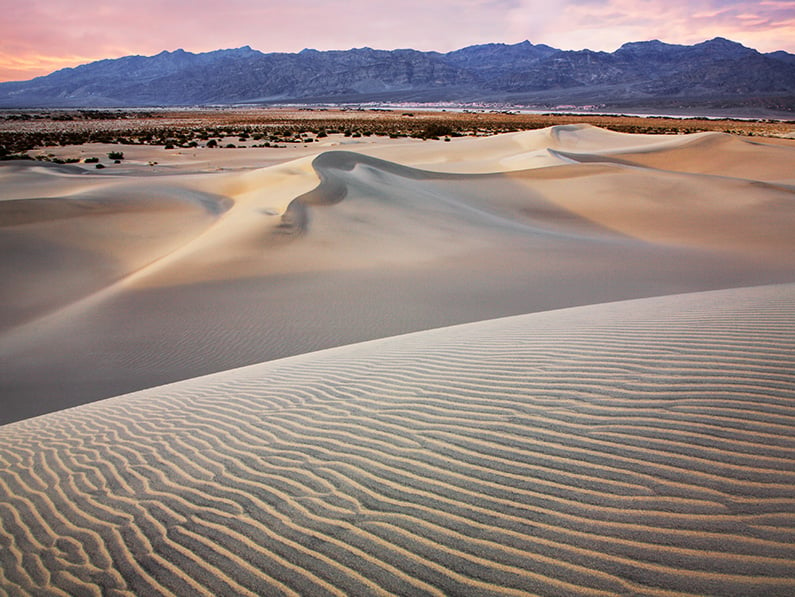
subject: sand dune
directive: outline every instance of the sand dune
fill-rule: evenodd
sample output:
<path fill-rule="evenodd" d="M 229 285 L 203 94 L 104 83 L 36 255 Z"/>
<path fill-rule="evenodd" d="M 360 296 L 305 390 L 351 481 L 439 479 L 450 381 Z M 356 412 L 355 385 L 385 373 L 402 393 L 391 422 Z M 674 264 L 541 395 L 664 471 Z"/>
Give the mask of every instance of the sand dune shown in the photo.
<path fill-rule="evenodd" d="M 506 134 L 490 137 L 457 139 L 442 151 L 431 143 L 425 143 L 415 148 L 409 154 L 400 146 L 378 146 L 371 149 L 357 148 L 357 153 L 366 153 L 383 159 L 434 171 L 464 173 L 488 173 L 520 170 L 558 165 L 566 162 L 554 153 L 558 151 L 611 153 L 656 150 L 679 146 L 700 138 L 703 134 L 680 136 L 645 135 L 639 134 L 627 135 L 584 124 L 574 124 Z"/>
<path fill-rule="evenodd" d="M 266 149 L 171 152 L 132 145 L 123 166 L 103 170 L 18 162 L 0 162 L 0 462 L 0 594 L 345 595 L 791 595 L 795 590 L 795 408 L 795 141 L 752 141 L 716 134 L 669 136 L 624 135 L 578 124 L 487 138 L 342 144 L 341 137 L 275 154 Z"/>
<path fill-rule="evenodd" d="M 5 201 L 0 201 L 0 269 L 4 312 L 0 319 L 0 391 L 4 405 L 1 423 L 139 389 L 276 358 L 423 329 L 577 305 L 666 294 L 792 281 L 795 277 L 795 206 L 791 187 L 760 180 L 781 180 L 791 175 L 790 147 L 749 143 L 716 135 L 666 136 L 624 135 L 581 125 L 450 142 L 376 143 L 313 149 L 316 154 L 261 168 L 209 172 L 175 164 L 170 174 L 98 173 L 71 166 L 0 164 Z M 739 170 L 756 168 L 757 180 L 683 171 L 681 164 L 715 152 L 714 143 L 743 147 L 732 154 Z M 515 170 L 513 166 L 533 163 L 535 152 L 545 153 L 555 165 Z M 668 156 L 671 167 L 640 165 L 640 159 L 664 160 Z"/>
<path fill-rule="evenodd" d="M 4 308 L 0 318 L 0 329 L 16 326 L 69 304 L 128 276 L 184 245 L 206 228 L 232 205 L 232 201 L 225 197 L 169 185 L 145 184 L 87 185 L 83 182 L 67 194 L 0 201 L 0 247 L 4 256 L 0 261 L 0 276 L 4 281 L 2 296 Z M 22 167 L 17 174 L 25 181 L 7 181 L 10 189 L 17 189 L 27 184 L 27 176 L 38 171 L 48 178 L 64 169 L 34 167 Z M 67 188 L 81 178 L 68 171 L 69 179 L 65 182 L 56 174 L 55 181 L 48 181 L 51 191 L 64 184 Z"/>
<path fill-rule="evenodd" d="M 600 153 L 606 157 L 613 155 L 619 156 L 623 162 L 643 167 L 701 174 L 706 174 L 785 184 L 795 184 L 795 177 L 790 166 L 795 156 L 795 147 L 789 145 L 783 146 L 770 140 L 760 139 L 754 140 L 721 133 L 705 133 L 685 137 L 686 141 L 666 145 L 644 147 L 640 150 L 614 150 Z M 756 159 L 763 153 L 765 159 Z M 569 156 L 577 160 L 578 156 Z"/>
<path fill-rule="evenodd" d="M 654 298 L 553 311 L 440 329 L 302 355 L 144 391 L 0 427 L 0 584 L 8 593 L 325 595 L 329 594 L 632 595 L 790 595 L 795 590 L 793 421 L 795 393 L 795 284 Z"/>

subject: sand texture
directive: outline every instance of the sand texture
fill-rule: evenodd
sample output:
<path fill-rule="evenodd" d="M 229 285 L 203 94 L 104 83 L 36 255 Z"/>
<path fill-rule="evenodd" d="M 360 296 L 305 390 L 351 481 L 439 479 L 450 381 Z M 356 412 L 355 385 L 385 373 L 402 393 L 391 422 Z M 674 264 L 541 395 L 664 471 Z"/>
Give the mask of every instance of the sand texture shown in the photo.
<path fill-rule="evenodd" d="M 0 162 L 0 591 L 0 595 L 794 595 L 795 581 L 795 140 L 744 139 L 720 133 L 663 136 L 618 134 L 584 124 L 488 137 L 433 141 L 347 140 L 338 134 L 308 147 L 174 151 L 130 145 L 119 167 Z"/>
<path fill-rule="evenodd" d="M 526 315 L 411 334 L 284 359 L 148 390 L 0 427 L 0 584 L 10 595 L 48 591 L 52 594 L 315 595 L 342 594 L 461 595 L 791 595 L 795 588 L 795 430 L 795 285 L 778 285 L 619 302 Z"/>
<path fill-rule="evenodd" d="M 217 150 L 197 149 L 160 156 L 156 172 L 146 162 L 158 149 L 125 145 L 128 157 L 119 169 L 13 162 L 0 164 L 0 276 L 0 395 L 3 401 L 0 424 L 144 388 L 277 358 L 419 330 L 564 307 L 685 292 L 795 281 L 795 204 L 792 184 L 795 143 L 754 141 L 717 133 L 686 135 L 626 135 L 580 124 L 497 136 L 439 141 L 351 142 L 338 135 L 305 148 Z"/>

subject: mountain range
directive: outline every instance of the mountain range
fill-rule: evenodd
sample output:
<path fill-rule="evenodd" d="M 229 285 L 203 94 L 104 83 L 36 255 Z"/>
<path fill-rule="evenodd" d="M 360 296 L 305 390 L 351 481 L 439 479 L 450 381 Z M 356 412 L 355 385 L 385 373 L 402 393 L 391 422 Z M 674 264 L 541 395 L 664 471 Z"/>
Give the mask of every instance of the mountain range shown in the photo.
<path fill-rule="evenodd" d="M 298 53 L 263 53 L 247 46 L 196 54 L 180 49 L 147 57 L 135 56 L 102 60 L 73 68 L 66 68 L 29 81 L 0 83 L 0 107 L 114 107 L 249 104 L 389 101 L 394 102 L 486 102 L 553 107 L 561 104 L 580 105 L 592 104 L 622 108 L 684 108 L 691 107 L 738 108 L 795 112 L 795 55 L 782 51 L 764 54 L 722 37 L 692 45 L 673 45 L 656 40 L 623 44 L 616 52 L 568 51 L 530 43 L 477 45 L 446 53 L 402 49 L 389 51 L 361 48 L 342 51 L 304 50 Z"/>

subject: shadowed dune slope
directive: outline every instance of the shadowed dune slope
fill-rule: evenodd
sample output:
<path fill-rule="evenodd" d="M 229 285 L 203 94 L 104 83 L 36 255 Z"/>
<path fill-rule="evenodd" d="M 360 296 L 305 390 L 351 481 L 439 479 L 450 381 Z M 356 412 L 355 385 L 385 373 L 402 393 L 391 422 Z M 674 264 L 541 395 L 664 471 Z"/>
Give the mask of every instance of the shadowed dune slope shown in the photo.
<path fill-rule="evenodd" d="M 156 388 L 0 427 L 0 587 L 10 594 L 49 592 L 55 594 L 330 595 L 412 594 L 545 595 L 791 595 L 795 589 L 795 432 L 795 285 L 776 285 L 637 300 L 539 313 L 417 333 L 303 355 Z"/>
<path fill-rule="evenodd" d="M 0 317 L 0 329 L 14 327 L 62 308 L 123 279 L 178 249 L 212 225 L 233 204 L 229 198 L 175 186 L 146 183 L 103 183 L 89 176 L 77 175 L 66 166 L 45 168 L 11 163 L 5 172 L 4 200 L 0 200 L 0 276 L 0 301 L 4 305 Z M 10 199 L 19 188 L 44 191 L 44 196 Z M 50 189 L 50 194 L 26 177 L 32 174 Z M 70 191 L 57 196 L 57 191 Z"/>
<path fill-rule="evenodd" d="M 140 389 L 277 358 L 424 329 L 571 306 L 678 293 L 795 281 L 795 196 L 791 187 L 753 180 L 615 163 L 626 152 L 661 155 L 725 139 L 707 135 L 660 137 L 625 135 L 579 126 L 455 142 L 373 147 L 370 155 L 344 151 L 328 151 L 270 167 L 240 172 L 110 177 L 15 165 L 0 168 L 10 194 L 19 197 L 34 182 L 37 196 L 0 202 L 0 272 L 6 280 L 0 338 L 0 424 Z M 781 148 L 747 144 L 737 160 L 769 164 L 771 178 L 785 178 L 792 169 Z M 526 153 L 553 149 L 592 156 L 604 163 L 575 163 L 555 157 L 553 166 L 512 171 Z M 506 172 L 437 172 L 414 167 L 435 155 L 452 167 L 472 166 L 478 147 L 484 148 L 484 165 L 503 166 Z M 391 161 L 375 155 L 392 152 Z"/>

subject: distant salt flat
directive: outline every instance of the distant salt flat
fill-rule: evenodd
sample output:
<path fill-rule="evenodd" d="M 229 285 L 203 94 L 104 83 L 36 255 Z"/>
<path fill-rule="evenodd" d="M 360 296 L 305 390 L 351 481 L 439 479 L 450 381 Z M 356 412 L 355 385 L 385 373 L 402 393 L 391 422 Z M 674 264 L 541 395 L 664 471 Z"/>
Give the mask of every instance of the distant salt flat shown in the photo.
<path fill-rule="evenodd" d="M 393 337 L 260 364 L 114 398 L 0 427 L 0 587 L 6 594 L 343 595 L 792 595 L 795 589 L 795 285 L 788 284 L 651 298 L 530 314 Z"/>

